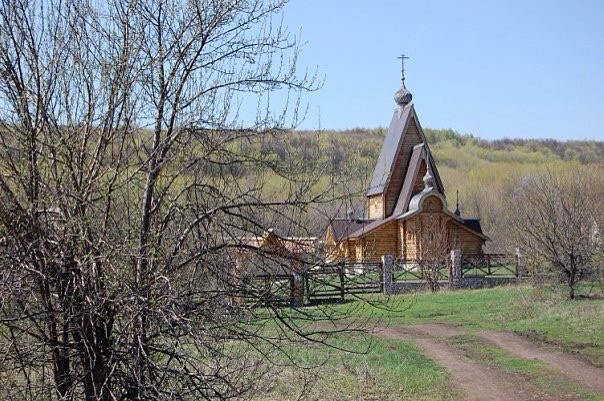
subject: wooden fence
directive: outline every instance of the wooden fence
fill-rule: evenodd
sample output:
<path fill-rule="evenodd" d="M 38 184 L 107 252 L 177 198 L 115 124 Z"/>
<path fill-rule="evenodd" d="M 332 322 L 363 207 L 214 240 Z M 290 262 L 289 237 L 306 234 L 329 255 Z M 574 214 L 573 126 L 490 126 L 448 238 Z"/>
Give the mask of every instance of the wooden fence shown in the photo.
<path fill-rule="evenodd" d="M 503 254 L 485 254 L 481 255 L 462 255 L 462 277 L 493 276 L 514 276 L 518 277 L 520 274 L 518 259 L 514 256 Z"/>
<path fill-rule="evenodd" d="M 337 298 L 344 300 L 346 295 L 354 295 L 370 293 L 377 293 L 382 291 L 383 276 L 382 275 L 382 266 L 380 262 L 366 262 L 364 263 L 339 263 L 332 266 L 327 266 L 307 271 L 304 276 L 305 280 L 305 287 L 308 301 L 311 303 Z"/>
<path fill-rule="evenodd" d="M 260 304 L 264 301 L 272 303 L 287 303 L 291 304 L 314 303 L 337 300 L 343 301 L 347 295 L 357 296 L 363 294 L 384 292 L 384 269 L 381 262 L 358 262 L 352 263 L 342 262 L 329 265 L 317 267 L 298 273 L 274 275 L 258 275 L 250 278 L 250 285 L 247 298 L 255 303 Z M 451 259 L 444 257 L 442 261 L 403 260 L 395 260 L 392 264 L 391 279 L 389 283 L 448 282 L 451 275 Z M 510 255 L 498 254 L 486 254 L 482 255 L 461 255 L 461 278 L 492 277 L 518 277 L 520 271 L 517 259 Z"/>

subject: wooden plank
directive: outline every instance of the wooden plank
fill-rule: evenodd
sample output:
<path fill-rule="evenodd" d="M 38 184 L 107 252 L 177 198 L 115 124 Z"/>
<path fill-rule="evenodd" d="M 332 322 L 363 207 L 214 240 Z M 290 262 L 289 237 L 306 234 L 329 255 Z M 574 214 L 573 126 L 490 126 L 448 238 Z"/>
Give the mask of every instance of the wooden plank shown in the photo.
<path fill-rule="evenodd" d="M 384 196 L 384 208 L 386 217 L 391 214 L 395 206 L 400 193 L 411 156 L 413 147 L 422 142 L 418 127 L 415 118 L 411 118 L 403 136 L 403 140 L 392 168 L 390 177 L 388 183 Z"/>

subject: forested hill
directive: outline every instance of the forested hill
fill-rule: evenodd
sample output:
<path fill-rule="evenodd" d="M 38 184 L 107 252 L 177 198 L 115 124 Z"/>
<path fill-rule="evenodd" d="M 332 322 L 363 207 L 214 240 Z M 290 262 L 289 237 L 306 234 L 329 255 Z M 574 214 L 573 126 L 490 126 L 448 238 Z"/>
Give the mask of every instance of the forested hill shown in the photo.
<path fill-rule="evenodd" d="M 506 138 L 494 140 L 485 140 L 469 134 L 461 134 L 452 129 L 435 129 L 425 128 L 424 133 L 435 157 L 439 157 L 439 162 L 450 167 L 458 167 L 460 160 L 458 156 L 462 155 L 494 162 L 531 163 L 545 161 L 573 161 L 581 164 L 598 163 L 604 163 L 604 141 L 584 140 L 577 140 L 561 141 L 553 139 L 514 139 Z M 359 151 L 363 156 L 375 152 L 379 153 L 379 149 L 386 133 L 387 128 L 357 128 L 342 130 L 331 130 L 321 131 L 322 135 L 330 139 L 331 148 L 336 152 L 336 160 L 346 157 L 350 150 Z M 304 138 L 317 135 L 317 131 L 298 131 L 299 137 L 298 141 L 304 142 Z"/>
<path fill-rule="evenodd" d="M 484 231 L 492 238 L 495 245 L 501 237 L 502 226 L 506 224 L 506 214 L 510 211 L 509 198 L 524 176 L 545 169 L 585 171 L 604 171 L 604 141 L 561 141 L 550 139 L 514 139 L 484 140 L 471 135 L 458 133 L 450 129 L 423 129 L 444 184 L 450 209 L 454 207 L 456 190 L 459 190 L 460 204 L 463 216 L 481 218 Z M 301 131 L 288 133 L 286 141 L 273 142 L 273 150 L 280 158 L 287 148 L 310 149 L 318 145 L 322 160 L 329 157 L 328 163 L 333 169 L 351 171 L 348 186 L 357 189 L 356 203 L 360 209 L 363 205 L 362 189 L 366 188 L 386 132 L 386 128 L 356 129 L 336 131 Z"/>

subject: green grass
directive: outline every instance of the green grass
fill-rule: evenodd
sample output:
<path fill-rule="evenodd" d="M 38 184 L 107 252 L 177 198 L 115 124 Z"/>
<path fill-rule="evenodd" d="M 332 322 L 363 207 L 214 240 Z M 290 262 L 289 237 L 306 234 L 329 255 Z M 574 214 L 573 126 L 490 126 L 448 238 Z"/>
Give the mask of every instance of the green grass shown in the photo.
<path fill-rule="evenodd" d="M 566 351 L 579 353 L 596 365 L 604 366 L 604 299 L 592 300 L 580 299 L 569 301 L 556 293 L 546 293 L 523 286 L 479 290 L 445 291 L 433 294 L 425 293 L 414 295 L 400 295 L 388 297 L 373 295 L 368 299 L 388 305 L 389 309 L 377 309 L 369 304 L 360 301 L 339 305 L 341 312 L 349 312 L 353 317 L 367 317 L 384 318 L 388 323 L 405 325 L 429 322 L 441 322 L 462 326 L 471 330 L 489 329 L 513 331 L 530 337 L 536 340 L 557 345 Z"/>
<path fill-rule="evenodd" d="M 359 334 L 341 334 L 329 338 L 332 346 L 345 348 L 356 353 L 347 352 L 311 343 L 289 346 L 286 352 L 301 367 L 316 367 L 311 370 L 296 369 L 286 364 L 275 371 L 265 383 L 258 400 L 296 400 L 305 381 L 311 379 L 306 399 L 327 400 L 449 400 L 455 395 L 447 384 L 449 377 L 445 370 L 421 354 L 418 348 L 412 344 L 404 341 L 383 340 Z"/>
<path fill-rule="evenodd" d="M 569 380 L 562 378 L 543 363 L 511 356 L 504 351 L 477 338 L 472 332 L 489 329 L 513 331 L 540 341 L 558 345 L 566 351 L 577 353 L 597 365 L 604 363 L 604 300 L 582 300 L 568 301 L 555 293 L 540 291 L 527 287 L 501 287 L 492 289 L 417 294 L 386 297 L 376 294 L 368 296 L 366 300 L 349 301 L 335 306 L 336 311 L 352 319 L 366 319 L 393 327 L 433 322 L 462 326 L 471 334 L 449 338 L 447 343 L 461 351 L 473 361 L 499 369 L 505 375 L 528 384 L 545 398 L 596 400 L 595 396 Z M 447 372 L 422 354 L 411 342 L 381 339 L 359 334 L 341 333 L 330 338 L 330 345 L 355 351 L 351 353 L 312 343 L 288 345 L 286 351 L 300 367 L 317 367 L 309 370 L 295 368 L 289 363 L 284 363 L 265 381 L 257 400 L 295 400 L 306 381 L 310 383 L 306 400 L 446 400 L 455 398 Z M 306 313 L 311 313 L 320 306 L 304 308 Z M 380 307 L 371 306 L 371 302 L 379 303 Z"/>

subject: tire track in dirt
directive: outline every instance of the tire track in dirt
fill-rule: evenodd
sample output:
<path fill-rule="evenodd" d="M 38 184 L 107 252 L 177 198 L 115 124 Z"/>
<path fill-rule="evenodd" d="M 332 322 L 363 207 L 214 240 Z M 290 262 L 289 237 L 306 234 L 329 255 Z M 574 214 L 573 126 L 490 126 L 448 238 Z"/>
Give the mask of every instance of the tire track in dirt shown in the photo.
<path fill-rule="evenodd" d="M 433 336 L 448 337 L 463 335 L 467 335 L 468 332 L 458 327 L 450 325 L 444 324 L 421 324 L 419 325 L 407 326 L 407 329 L 411 331 Z"/>
<path fill-rule="evenodd" d="M 424 336 L 421 330 L 428 330 L 434 334 L 439 335 L 436 331 L 437 327 L 426 327 L 430 326 L 439 326 L 438 330 L 444 330 L 451 333 L 454 332 L 439 325 L 425 325 L 424 327 L 388 328 L 377 328 L 373 333 L 381 338 L 411 340 L 418 345 L 426 356 L 446 368 L 452 378 L 452 384 L 465 392 L 463 400 L 471 401 L 530 400 L 543 399 L 528 383 L 515 380 L 504 372 L 471 361 L 466 358 L 457 350 L 435 339 Z"/>
<path fill-rule="evenodd" d="M 491 331 L 484 331 L 475 334 L 478 338 L 499 348 L 511 355 L 525 359 L 541 361 L 554 370 L 561 373 L 568 378 L 602 395 L 604 394 L 604 369 L 596 367 L 578 358 L 568 354 L 552 350 L 544 346 L 539 346 L 531 341 L 511 332 Z M 427 335 L 447 337 L 470 334 L 469 332 L 454 326 L 443 324 L 423 324 L 408 327 L 409 329 Z"/>
<path fill-rule="evenodd" d="M 521 358 L 538 360 L 545 363 L 553 369 L 574 380 L 584 385 L 599 394 L 604 395 L 604 369 L 593 366 L 571 355 L 560 352 L 549 350 L 515 334 L 508 332 L 487 331 L 476 334 L 479 338 L 504 350 L 510 354 Z"/>

